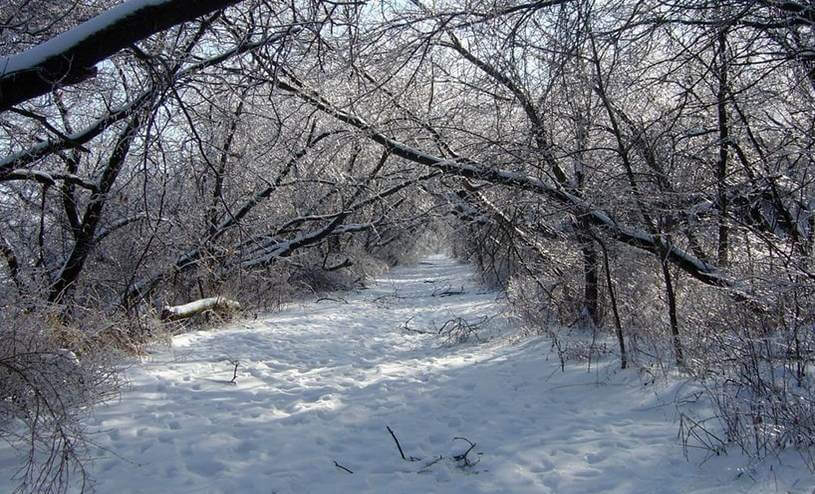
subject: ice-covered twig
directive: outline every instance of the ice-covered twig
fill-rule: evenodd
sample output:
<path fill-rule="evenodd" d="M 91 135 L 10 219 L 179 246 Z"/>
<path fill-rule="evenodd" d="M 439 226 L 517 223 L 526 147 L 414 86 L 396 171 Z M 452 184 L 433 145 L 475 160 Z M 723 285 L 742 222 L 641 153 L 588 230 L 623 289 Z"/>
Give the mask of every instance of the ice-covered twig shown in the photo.
<path fill-rule="evenodd" d="M 433 334 L 432 332 L 420 329 L 413 328 L 409 326 L 410 322 L 416 316 L 411 316 L 410 318 L 403 323 L 402 324 L 401 328 L 405 331 L 410 332 L 421 334 Z"/>

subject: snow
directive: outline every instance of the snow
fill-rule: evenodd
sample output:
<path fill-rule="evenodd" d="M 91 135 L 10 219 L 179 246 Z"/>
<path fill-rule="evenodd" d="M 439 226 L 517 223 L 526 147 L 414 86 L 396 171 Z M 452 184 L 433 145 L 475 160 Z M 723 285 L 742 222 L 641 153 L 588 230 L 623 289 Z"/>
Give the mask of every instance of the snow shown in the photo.
<path fill-rule="evenodd" d="M 21 53 L 5 57 L 0 57 L 0 75 L 6 75 L 17 72 L 32 70 L 47 59 L 61 54 L 82 42 L 90 36 L 132 15 L 145 7 L 160 5 L 170 0 L 129 0 L 110 9 L 70 30 L 63 33 L 43 43 Z"/>
<path fill-rule="evenodd" d="M 99 493 L 404 493 L 710 493 L 813 492 L 815 481 L 793 452 L 769 463 L 753 465 L 734 449 L 729 456 L 710 456 L 702 449 L 689 449 L 686 461 L 678 435 L 679 413 L 708 412 L 692 384 L 678 377 L 651 381 L 634 370 L 619 371 L 616 359 L 567 364 L 564 373 L 547 340 L 538 337 L 519 342 L 506 337 L 513 332 L 496 293 L 485 292 L 473 282 L 469 267 L 436 255 L 415 266 L 395 269 L 366 291 L 336 294 L 212 330 L 175 336 L 172 349 L 159 351 L 126 370 L 131 383 L 120 400 L 98 407 L 86 424 L 98 446 L 92 468 Z M 484 321 L 478 341 L 451 344 L 431 331 L 458 317 L 472 324 Z M 12 449 L 0 447 L 0 492 L 10 492 L 17 460 Z M 403 460 L 387 427 L 393 431 L 409 461 Z"/>

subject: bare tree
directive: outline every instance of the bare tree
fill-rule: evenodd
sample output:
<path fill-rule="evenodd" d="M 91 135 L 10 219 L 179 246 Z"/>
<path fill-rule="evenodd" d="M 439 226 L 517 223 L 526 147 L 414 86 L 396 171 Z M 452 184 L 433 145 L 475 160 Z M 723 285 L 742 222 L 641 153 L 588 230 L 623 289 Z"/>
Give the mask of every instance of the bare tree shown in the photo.
<path fill-rule="evenodd" d="M 539 325 L 580 326 L 597 335 L 613 323 L 622 365 L 655 358 L 671 360 L 693 375 L 707 375 L 708 366 L 759 396 L 764 419 L 790 431 L 793 406 L 775 407 L 764 371 L 781 365 L 802 383 L 813 354 L 811 332 L 815 217 L 813 213 L 813 8 L 808 2 L 663 0 L 503 2 L 384 2 L 375 9 L 360 3 L 313 2 L 274 4 L 261 0 L 185 3 L 66 4 L 39 19 L 22 14 L 35 0 L 14 0 L 0 10 L 0 43 L 15 53 L 4 58 L 0 75 L 0 213 L 0 281 L 6 306 L 29 305 L 34 314 L 48 314 L 42 306 L 56 303 L 65 325 L 76 323 L 72 310 L 124 311 L 131 321 L 157 307 L 224 295 L 255 296 L 257 305 L 295 291 L 352 285 L 376 259 L 398 262 L 425 232 L 444 227 L 457 252 L 479 263 L 486 281 L 509 292 L 519 310 Z M 744 435 L 738 412 L 722 403 L 734 436 Z M 751 372 L 721 363 L 739 361 L 732 352 L 762 363 Z M 755 344 L 768 334 L 784 336 L 778 348 Z"/>

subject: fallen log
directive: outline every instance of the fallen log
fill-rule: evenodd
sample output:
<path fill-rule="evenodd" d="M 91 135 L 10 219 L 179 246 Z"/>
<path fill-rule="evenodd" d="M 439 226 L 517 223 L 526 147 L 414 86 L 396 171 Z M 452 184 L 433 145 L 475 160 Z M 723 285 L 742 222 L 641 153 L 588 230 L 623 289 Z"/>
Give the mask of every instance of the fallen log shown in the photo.
<path fill-rule="evenodd" d="M 175 306 L 165 306 L 162 310 L 160 316 L 161 320 L 166 321 L 173 321 L 188 318 L 208 310 L 224 313 L 229 313 L 235 311 L 240 310 L 241 306 L 239 302 L 218 296 L 198 300 L 181 305 Z"/>

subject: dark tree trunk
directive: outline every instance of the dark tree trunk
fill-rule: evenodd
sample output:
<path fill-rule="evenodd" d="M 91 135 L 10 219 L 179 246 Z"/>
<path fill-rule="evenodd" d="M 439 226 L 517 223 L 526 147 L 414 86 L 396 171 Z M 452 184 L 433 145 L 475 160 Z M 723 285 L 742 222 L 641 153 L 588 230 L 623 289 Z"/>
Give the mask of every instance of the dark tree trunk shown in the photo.
<path fill-rule="evenodd" d="M 91 195 L 89 202 L 82 219 L 80 227 L 76 235 L 74 245 L 68 258 L 55 281 L 50 287 L 48 299 L 51 303 L 64 303 L 81 272 L 94 244 L 96 232 L 110 191 L 124 163 L 137 130 L 141 124 L 141 113 L 137 112 L 130 119 L 127 125 L 120 134 L 100 180 L 98 191 Z"/>
<path fill-rule="evenodd" d="M 677 308 L 675 294 L 673 284 L 670 273 L 669 264 L 664 261 L 661 264 L 663 273 L 666 291 L 669 316 L 672 339 L 675 355 L 676 362 L 679 367 L 684 366 L 684 354 L 680 337 L 677 313 Z"/>
<path fill-rule="evenodd" d="M 718 242 L 717 249 L 719 266 L 726 267 L 729 263 L 729 228 L 727 224 L 728 206 L 727 186 L 726 181 L 728 171 L 729 121 L 726 101 L 728 90 L 727 39 L 727 31 L 723 28 L 719 33 L 717 49 L 718 69 L 718 83 L 717 106 L 719 137 L 719 155 L 716 173 L 719 210 Z"/>
<path fill-rule="evenodd" d="M 601 317 L 599 304 L 598 259 L 598 255 L 596 247 L 592 238 L 582 233 L 578 236 L 582 243 L 581 249 L 583 260 L 584 284 L 584 307 L 586 315 L 594 327 L 599 327 L 601 324 Z"/>

